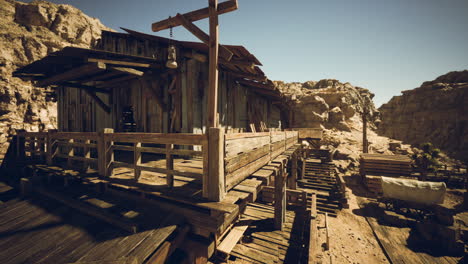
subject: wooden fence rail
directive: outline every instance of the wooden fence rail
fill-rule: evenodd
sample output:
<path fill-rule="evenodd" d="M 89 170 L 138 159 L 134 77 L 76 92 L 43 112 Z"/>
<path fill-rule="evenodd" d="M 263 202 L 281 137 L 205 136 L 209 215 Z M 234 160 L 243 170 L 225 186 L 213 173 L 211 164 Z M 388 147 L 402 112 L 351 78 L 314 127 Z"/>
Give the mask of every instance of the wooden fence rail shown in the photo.
<path fill-rule="evenodd" d="M 175 134 L 157 133 L 114 133 L 112 129 L 105 129 L 100 132 L 59 132 L 55 131 L 41 132 L 17 132 L 17 151 L 19 158 L 41 159 L 52 165 L 59 159 L 66 160 L 69 167 L 78 161 L 82 162 L 84 171 L 93 166 L 103 178 L 113 176 L 114 168 L 123 167 L 133 170 L 134 180 L 138 181 L 143 171 L 161 173 L 166 175 L 166 184 L 170 187 L 174 187 L 174 175 L 201 179 L 203 186 L 203 196 L 211 200 L 220 201 L 229 190 L 292 146 L 298 142 L 298 131 L 292 131 L 253 133 L 241 133 L 225 134 L 223 128 L 210 128 L 207 134 L 187 134 L 179 133 Z M 202 159 L 203 168 L 201 173 L 174 168 L 174 156 L 196 156 Z M 143 153 L 164 155 L 165 166 L 151 166 L 142 162 Z M 123 161 L 115 159 L 117 152 L 127 152 L 133 156 Z M 201 148 L 182 148 L 177 146 L 201 146 Z"/>
<path fill-rule="evenodd" d="M 289 148 L 298 142 L 298 131 L 279 131 L 277 132 L 247 133 L 241 133 L 225 134 L 225 149 L 224 158 L 226 181 L 226 189 L 227 191 L 235 186 L 247 177 L 255 172 Z"/>
<path fill-rule="evenodd" d="M 141 172 L 144 171 L 166 174 L 166 181 L 168 187 L 174 187 L 174 175 L 189 177 L 193 178 L 202 179 L 204 173 L 198 173 L 174 169 L 174 155 L 187 156 L 202 156 L 207 147 L 207 138 L 205 135 L 187 134 L 172 134 L 150 133 L 114 133 L 110 130 L 103 133 L 104 157 L 104 175 L 107 177 L 113 176 L 113 171 L 115 167 L 124 167 L 134 170 L 134 177 L 137 182 L 140 177 Z M 159 154 L 164 154 L 166 162 L 164 168 L 142 164 L 142 153 Z M 133 153 L 133 163 L 129 163 L 115 160 L 115 151 L 124 151 Z M 183 149 L 175 149 L 173 145 L 186 146 L 202 146 L 202 151 Z M 146 144 L 152 144 L 152 146 L 143 146 Z"/>

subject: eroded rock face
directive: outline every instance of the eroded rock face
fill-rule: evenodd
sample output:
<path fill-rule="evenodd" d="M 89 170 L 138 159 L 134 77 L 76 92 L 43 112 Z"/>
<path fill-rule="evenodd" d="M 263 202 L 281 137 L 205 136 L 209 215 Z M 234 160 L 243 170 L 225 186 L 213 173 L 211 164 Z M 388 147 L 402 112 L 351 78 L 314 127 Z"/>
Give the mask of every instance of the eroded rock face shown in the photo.
<path fill-rule="evenodd" d="M 402 95 L 393 97 L 390 101 L 379 108 L 382 118 L 382 122 L 378 130 L 380 134 L 412 144 L 417 144 L 427 142 L 431 142 L 436 146 L 450 153 L 455 157 L 459 159 L 467 159 L 468 155 L 468 70 L 465 71 L 451 72 L 441 76 L 434 80 L 429 82 L 425 82 L 418 88 L 402 92 Z"/>
<path fill-rule="evenodd" d="M 379 116 L 372 100 L 374 96 L 369 90 L 351 85 L 350 83 L 342 83 L 334 79 L 325 79 L 317 82 L 313 81 L 309 81 L 304 83 L 285 83 L 277 80 L 275 84 L 286 97 L 290 100 L 293 111 L 293 118 L 291 127 L 318 127 L 322 126 L 328 129 L 336 129 L 344 131 L 349 131 L 355 126 L 354 122 L 360 122 L 360 115 L 367 106 L 369 123 L 373 127 Z"/>
<path fill-rule="evenodd" d="M 46 94 L 45 89 L 35 87 L 31 83 L 12 77 L 12 72 L 20 67 L 42 58 L 48 54 L 68 46 L 88 47 L 98 39 L 103 29 L 110 30 L 101 24 L 98 19 L 88 17 L 79 10 L 69 5 L 58 5 L 44 1 L 34 1 L 30 3 L 25 3 L 12 0 L 0 0 L 0 121 L 0 129 L 2 133 L 0 139 L 0 163 L 8 146 L 8 137 L 17 129 L 25 129 L 29 131 L 37 131 L 41 123 L 47 128 L 56 128 L 57 114 L 56 103 Z"/>

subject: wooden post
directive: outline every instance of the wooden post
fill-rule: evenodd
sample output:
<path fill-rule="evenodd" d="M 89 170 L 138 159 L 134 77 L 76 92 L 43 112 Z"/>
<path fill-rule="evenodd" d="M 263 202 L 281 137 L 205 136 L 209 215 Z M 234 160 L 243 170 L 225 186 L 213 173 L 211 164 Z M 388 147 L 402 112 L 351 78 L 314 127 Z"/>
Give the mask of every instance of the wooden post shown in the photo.
<path fill-rule="evenodd" d="M 318 238 L 317 221 L 316 194 L 314 193 L 312 194 L 311 211 L 310 225 L 309 252 L 309 257 L 308 262 L 309 264 L 313 264 L 317 263 L 315 261 L 318 250 Z"/>
<path fill-rule="evenodd" d="M 325 249 L 328 250 L 330 249 L 330 240 L 328 224 L 328 214 L 326 211 L 325 216 L 325 222 L 326 240 Z"/>
<path fill-rule="evenodd" d="M 284 170 L 281 165 L 281 170 L 276 174 L 275 181 L 275 194 L 274 200 L 275 198 L 274 209 L 274 225 L 275 229 L 282 230 L 284 225 L 283 225 L 285 220 L 286 202 L 286 184 L 284 174 Z"/>
<path fill-rule="evenodd" d="M 217 0 L 209 0 L 209 33 L 210 37 L 209 44 L 209 76 L 208 99 L 208 122 L 207 127 L 210 128 L 214 127 L 218 127 L 217 119 L 218 97 L 218 51 L 219 47 L 218 42 L 218 16 L 217 12 L 218 2 Z"/>
<path fill-rule="evenodd" d="M 208 175 L 204 176 L 203 183 L 204 197 L 214 201 L 220 201 L 224 198 L 226 190 L 225 184 L 224 163 L 224 128 L 208 128 Z"/>
<path fill-rule="evenodd" d="M 47 164 L 49 165 L 53 165 L 53 160 L 56 153 L 57 145 L 56 147 L 55 141 L 54 134 L 58 131 L 54 129 L 55 130 L 48 130 L 47 137 Z"/>
<path fill-rule="evenodd" d="M 113 141 L 106 142 L 106 138 L 105 134 L 113 133 L 115 131 L 111 128 L 104 128 L 100 133 L 99 131 L 98 148 L 98 165 L 99 175 L 106 177 L 106 176 L 110 176 L 112 173 L 112 169 L 111 167 L 109 171 L 109 165 L 114 159 L 114 155 L 113 150 L 110 150 L 111 154 L 109 156 L 108 152 L 111 145 L 113 145 Z"/>
<path fill-rule="evenodd" d="M 74 147 L 73 145 L 69 145 L 69 148 L 67 160 L 67 167 L 71 168 L 72 164 L 73 159 L 69 158 L 74 156 Z M 74 143 L 74 139 L 69 139 L 68 142 L 70 143 Z"/>
<path fill-rule="evenodd" d="M 20 192 L 22 197 L 28 196 L 32 191 L 32 185 L 29 179 L 27 178 L 21 178 L 20 181 Z"/>
<path fill-rule="evenodd" d="M 368 153 L 368 149 L 367 132 L 367 108 L 364 108 L 362 116 L 363 124 L 363 153 Z"/>
<path fill-rule="evenodd" d="M 141 144 L 141 142 L 138 142 L 134 143 L 134 177 L 137 182 L 141 174 L 141 171 L 139 167 L 141 165 L 141 161 L 142 155 L 140 150 Z"/>
<path fill-rule="evenodd" d="M 295 151 L 292 155 L 291 160 L 291 173 L 289 178 L 288 179 L 288 188 L 294 190 L 298 189 L 297 188 L 297 179 L 298 161 L 298 157 L 296 152 Z"/>
<path fill-rule="evenodd" d="M 301 173 L 300 178 L 302 181 L 305 177 L 306 164 L 306 160 L 303 156 L 301 159 L 302 163 L 301 161 Z"/>
<path fill-rule="evenodd" d="M 47 135 L 39 139 L 38 137 L 38 144 L 39 156 L 39 160 L 42 162 L 46 162 L 47 160 L 46 144 L 47 140 Z"/>
<path fill-rule="evenodd" d="M 85 174 L 88 170 L 90 166 L 90 163 L 88 159 L 92 158 L 91 157 L 91 152 L 89 146 L 90 143 L 91 145 L 91 140 L 87 139 L 85 141 L 86 146 L 83 148 L 84 152 L 84 158 L 86 158 L 83 163 L 83 170 Z"/>
<path fill-rule="evenodd" d="M 174 176 L 172 172 L 173 168 L 174 170 L 174 165 L 173 158 L 171 152 L 171 151 L 173 148 L 173 144 L 166 144 L 166 169 L 169 171 L 166 174 L 166 182 L 168 187 L 171 188 L 174 186 Z M 170 169 L 171 172 L 169 172 Z"/>

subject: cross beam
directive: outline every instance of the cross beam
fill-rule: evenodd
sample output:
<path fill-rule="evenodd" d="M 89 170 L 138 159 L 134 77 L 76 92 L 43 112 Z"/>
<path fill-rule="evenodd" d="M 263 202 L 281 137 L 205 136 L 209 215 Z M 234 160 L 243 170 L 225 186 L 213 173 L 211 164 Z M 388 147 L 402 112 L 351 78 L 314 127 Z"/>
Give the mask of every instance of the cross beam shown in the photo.
<path fill-rule="evenodd" d="M 207 34 L 197 26 L 187 19 L 185 16 L 178 13 L 175 18 L 179 20 L 180 20 L 181 25 L 184 27 L 203 42 L 204 43 L 208 45 L 209 45 L 210 38 L 208 34 Z M 227 61 L 228 61 L 232 58 L 233 54 L 229 49 L 222 45 L 220 45 L 219 48 L 219 55 Z"/>
<path fill-rule="evenodd" d="M 156 32 L 173 27 L 180 26 L 181 22 L 176 18 L 169 18 L 152 24 L 152 32 Z M 197 10 L 191 12 L 185 13 L 184 16 L 187 20 L 191 22 L 207 18 L 209 17 L 209 8 L 205 8 Z M 217 15 L 227 13 L 232 11 L 237 10 L 238 7 L 237 0 L 230 0 L 219 4 L 217 8 Z"/>

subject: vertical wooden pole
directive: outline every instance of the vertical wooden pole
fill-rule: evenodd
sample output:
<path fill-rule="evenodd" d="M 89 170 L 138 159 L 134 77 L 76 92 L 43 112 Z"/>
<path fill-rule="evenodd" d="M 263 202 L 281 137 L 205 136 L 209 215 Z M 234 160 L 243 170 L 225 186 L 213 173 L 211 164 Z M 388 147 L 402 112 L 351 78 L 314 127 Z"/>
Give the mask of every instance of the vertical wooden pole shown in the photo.
<path fill-rule="evenodd" d="M 141 174 L 141 169 L 138 167 L 141 165 L 141 161 L 142 155 L 140 150 L 141 144 L 141 142 L 138 142 L 134 143 L 134 177 L 137 182 Z"/>
<path fill-rule="evenodd" d="M 288 188 L 293 190 L 297 189 L 297 183 L 298 159 L 296 151 L 295 153 L 293 153 L 291 161 L 291 176 L 287 179 L 289 179 L 288 184 Z"/>
<path fill-rule="evenodd" d="M 203 190 L 207 192 L 202 195 L 211 200 L 216 201 L 220 201 L 224 198 L 226 190 L 225 185 L 224 162 L 224 128 L 208 128 L 208 174 L 203 183 Z"/>
<path fill-rule="evenodd" d="M 306 160 L 303 156 L 301 159 L 302 163 L 301 161 L 301 173 L 300 178 L 302 181 L 305 177 L 306 164 Z"/>
<path fill-rule="evenodd" d="M 20 192 L 22 197 L 28 196 L 32 191 L 32 185 L 31 181 L 27 178 L 21 178 L 20 181 Z"/>
<path fill-rule="evenodd" d="M 208 196 L 209 190 L 208 186 L 209 178 L 209 140 L 207 140 L 202 146 L 203 163 L 203 167 L 202 186 L 202 191 L 203 197 L 207 198 Z"/>
<path fill-rule="evenodd" d="M 90 166 L 90 164 L 89 160 L 91 157 L 91 152 L 89 146 L 90 143 L 91 145 L 91 140 L 87 139 L 83 142 L 87 145 L 84 148 L 84 158 L 88 159 L 87 160 L 84 161 L 83 164 L 83 171 L 86 173 L 88 170 Z"/>
<path fill-rule="evenodd" d="M 46 144 L 47 140 L 47 135 L 46 135 L 39 139 L 38 137 L 38 140 L 41 140 L 38 143 L 40 161 L 42 162 L 46 162 L 47 160 Z"/>
<path fill-rule="evenodd" d="M 218 0 L 209 0 L 209 31 L 210 35 L 209 46 L 209 76 L 208 99 L 208 121 L 207 128 L 216 127 L 218 126 L 217 118 L 218 98 L 218 51 L 219 47 L 218 42 L 218 17 L 217 12 Z"/>
<path fill-rule="evenodd" d="M 106 134 L 112 133 L 115 131 L 111 128 L 104 128 L 100 133 L 99 131 L 98 148 L 98 165 L 99 175 L 104 176 L 102 177 L 111 176 L 112 172 L 112 168 L 109 169 L 109 165 L 114 159 L 114 154 L 112 149 L 110 149 L 111 145 L 113 145 L 113 141 L 106 142 Z M 110 156 L 109 154 L 110 151 Z"/>
<path fill-rule="evenodd" d="M 47 164 L 49 165 L 53 165 L 53 160 L 56 153 L 57 146 L 55 145 L 56 140 L 54 136 L 54 134 L 58 131 L 54 129 L 55 130 L 49 130 L 47 134 Z"/>
<path fill-rule="evenodd" d="M 171 144 L 166 144 L 166 168 L 167 170 L 171 170 L 171 172 L 168 171 L 166 174 L 166 182 L 168 187 L 171 188 L 174 186 L 174 176 L 172 172 L 172 171 L 174 168 L 173 158 L 171 152 L 169 152 L 173 149 L 173 145 Z"/>
<path fill-rule="evenodd" d="M 69 158 L 74 156 L 74 147 L 73 145 L 69 145 L 69 148 L 67 162 L 67 167 L 71 168 L 72 164 L 73 159 Z M 74 139 L 70 139 L 69 138 L 68 143 L 74 143 Z"/>
<path fill-rule="evenodd" d="M 367 108 L 364 108 L 362 116 L 363 124 L 363 153 L 368 153 L 368 149 L 367 132 Z"/>
<path fill-rule="evenodd" d="M 312 194 L 311 209 L 310 231 L 309 246 L 309 259 L 308 263 L 316 263 L 315 261 L 318 251 L 318 236 L 317 221 L 316 194 L 314 193 Z"/>
<path fill-rule="evenodd" d="M 103 177 L 105 176 L 105 161 L 104 156 L 105 156 L 104 137 L 104 133 L 105 129 L 103 130 L 98 132 L 97 149 L 98 169 L 98 174 Z"/>
<path fill-rule="evenodd" d="M 286 188 L 286 183 L 284 177 L 284 170 L 281 165 L 281 170 L 276 174 L 275 181 L 275 194 L 274 201 L 275 199 L 274 208 L 274 225 L 275 229 L 282 230 L 283 230 L 284 223 L 285 219 L 286 201 L 286 194 L 285 196 Z"/>

